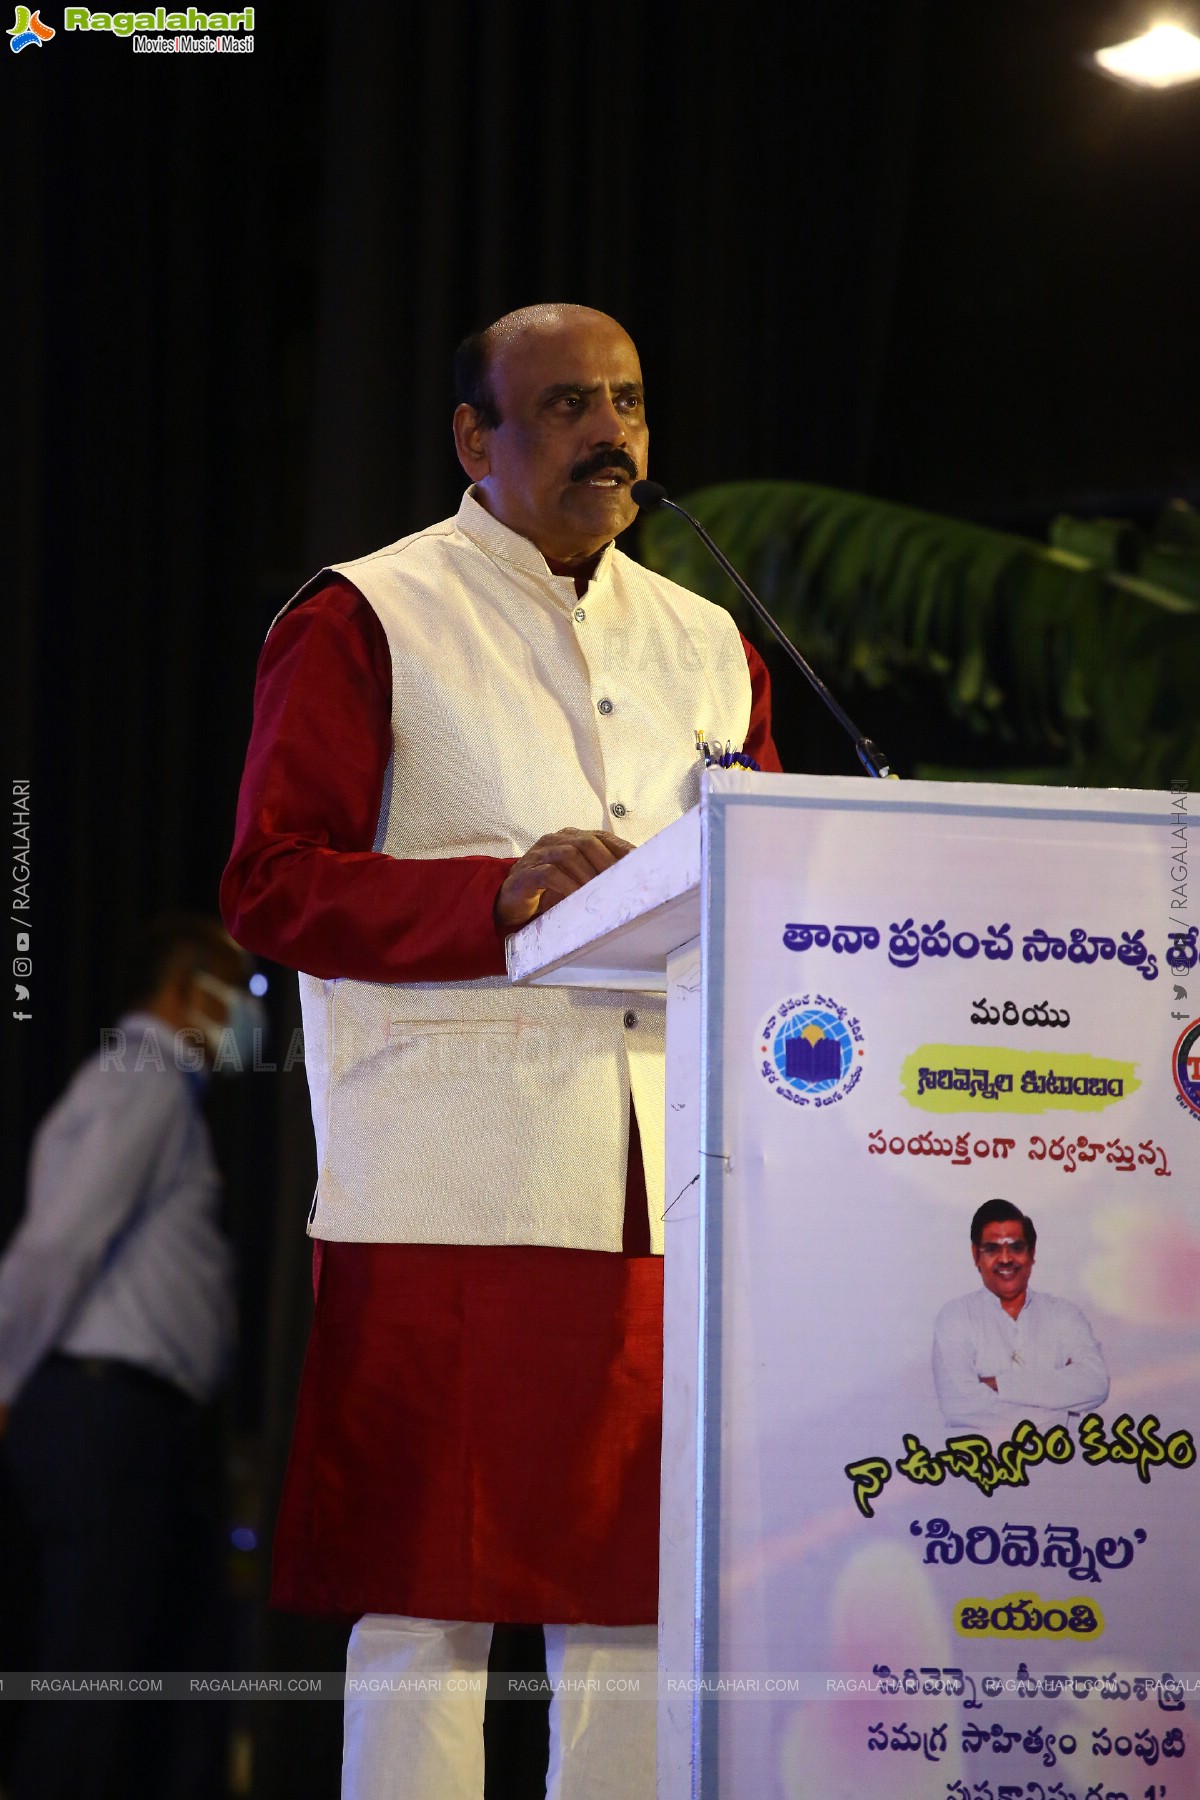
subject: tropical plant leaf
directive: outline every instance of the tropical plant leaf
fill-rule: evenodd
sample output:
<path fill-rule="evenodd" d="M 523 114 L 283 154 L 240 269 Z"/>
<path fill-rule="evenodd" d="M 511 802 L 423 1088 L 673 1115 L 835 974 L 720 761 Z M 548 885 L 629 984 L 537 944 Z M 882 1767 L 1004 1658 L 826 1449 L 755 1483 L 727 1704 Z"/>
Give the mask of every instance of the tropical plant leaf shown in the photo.
<path fill-rule="evenodd" d="M 1147 579 L 1146 564 L 1189 563 L 1188 523 L 1176 516 L 1168 542 L 1134 558 L 1125 526 L 1105 521 L 1094 534 L 1060 532 L 1061 548 L 842 491 L 786 482 L 744 482 L 705 489 L 685 501 L 800 647 L 836 682 L 905 691 L 910 680 L 933 681 L 949 716 L 997 745 L 997 763 L 1052 763 L 1068 780 L 1163 787 L 1174 777 L 1200 774 L 1200 600 Z M 683 520 L 664 509 L 644 522 L 640 553 L 647 565 L 729 607 L 749 637 L 770 640 Z M 1118 552 L 1136 574 L 1117 571 Z M 1089 543 L 1105 560 L 1081 553 Z"/>

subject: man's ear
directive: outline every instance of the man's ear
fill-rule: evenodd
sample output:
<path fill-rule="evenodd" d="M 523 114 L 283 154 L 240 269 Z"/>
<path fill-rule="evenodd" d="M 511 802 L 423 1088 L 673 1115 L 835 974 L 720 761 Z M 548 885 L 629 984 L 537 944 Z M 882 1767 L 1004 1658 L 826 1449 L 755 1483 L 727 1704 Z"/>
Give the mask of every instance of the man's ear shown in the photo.
<path fill-rule="evenodd" d="M 458 459 L 464 471 L 472 481 L 480 481 L 490 473 L 490 458 L 488 452 L 489 429 L 482 424 L 474 408 L 464 402 L 456 407 L 453 417 L 453 431 Z"/>

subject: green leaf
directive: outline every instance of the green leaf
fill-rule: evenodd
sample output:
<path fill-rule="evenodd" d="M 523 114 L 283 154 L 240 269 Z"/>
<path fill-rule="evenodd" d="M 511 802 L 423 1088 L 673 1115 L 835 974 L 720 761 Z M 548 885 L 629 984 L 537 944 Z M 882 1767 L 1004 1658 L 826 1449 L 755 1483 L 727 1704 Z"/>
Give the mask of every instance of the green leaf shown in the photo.
<path fill-rule="evenodd" d="M 1200 586 L 1192 593 L 1193 570 L 1200 571 L 1193 513 L 1173 507 L 1149 547 L 1122 521 L 1055 521 L 1053 546 L 839 490 L 787 482 L 742 482 L 708 488 L 684 500 L 798 644 L 835 687 L 893 688 L 903 697 L 914 679 L 939 693 L 947 716 L 995 743 L 998 761 L 1053 766 L 1059 779 L 1156 787 L 1200 770 Z M 726 606 L 760 646 L 770 638 L 681 518 L 663 510 L 643 521 L 640 553 L 648 566 Z"/>

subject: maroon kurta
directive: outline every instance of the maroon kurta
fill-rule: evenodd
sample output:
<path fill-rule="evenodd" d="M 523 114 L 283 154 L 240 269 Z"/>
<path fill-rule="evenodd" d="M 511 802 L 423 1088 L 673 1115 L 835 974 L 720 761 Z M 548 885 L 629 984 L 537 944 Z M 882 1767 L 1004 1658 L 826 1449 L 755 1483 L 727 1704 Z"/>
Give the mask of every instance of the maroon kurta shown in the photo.
<path fill-rule="evenodd" d="M 276 1535 L 272 1602 L 299 1610 L 359 1615 L 369 1611 L 461 1619 L 639 1624 L 656 1620 L 662 1357 L 662 1262 L 650 1250 L 644 1181 L 633 1113 L 624 1255 L 536 1246 L 318 1245 L 314 1261 L 316 1305 Z M 391 655 L 376 613 L 348 582 L 335 578 L 276 624 L 259 659 L 253 730 L 240 794 L 235 844 L 220 893 L 230 931 L 249 949 L 316 975 L 377 982 L 462 981 L 505 973 L 503 939 L 493 920 L 494 899 L 514 860 L 481 856 L 403 861 L 371 851 L 391 747 Z M 770 734 L 770 677 L 746 640 L 753 709 L 745 748 L 767 771 L 781 768 Z"/>

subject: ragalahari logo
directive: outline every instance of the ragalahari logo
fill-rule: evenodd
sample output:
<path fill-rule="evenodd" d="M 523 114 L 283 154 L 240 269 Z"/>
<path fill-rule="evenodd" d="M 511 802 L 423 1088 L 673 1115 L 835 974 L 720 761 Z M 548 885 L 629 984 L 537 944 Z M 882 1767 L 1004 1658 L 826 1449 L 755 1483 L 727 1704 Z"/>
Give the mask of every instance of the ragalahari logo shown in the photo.
<path fill-rule="evenodd" d="M 32 45 L 42 46 L 56 35 L 55 30 L 42 22 L 38 11 L 31 12 L 26 6 L 17 6 L 15 10 L 15 24 L 9 31 L 11 52 L 17 53 Z"/>

